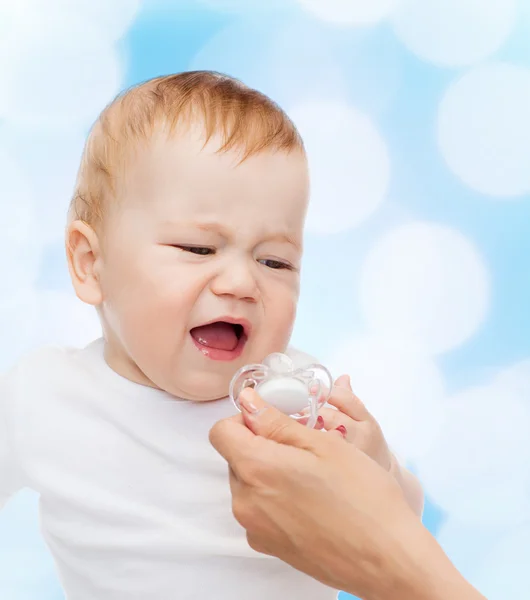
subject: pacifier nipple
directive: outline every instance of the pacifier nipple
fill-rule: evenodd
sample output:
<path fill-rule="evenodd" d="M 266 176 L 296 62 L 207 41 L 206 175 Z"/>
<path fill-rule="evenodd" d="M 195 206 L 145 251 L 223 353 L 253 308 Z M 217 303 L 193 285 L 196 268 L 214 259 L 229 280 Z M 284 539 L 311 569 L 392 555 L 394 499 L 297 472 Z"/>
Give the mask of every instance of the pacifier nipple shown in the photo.
<path fill-rule="evenodd" d="M 294 378 L 284 377 L 280 377 L 264 381 L 255 388 L 265 402 L 276 408 L 282 412 L 289 415 L 299 413 L 305 410 L 308 406 L 308 393 L 307 386 L 301 381 Z"/>

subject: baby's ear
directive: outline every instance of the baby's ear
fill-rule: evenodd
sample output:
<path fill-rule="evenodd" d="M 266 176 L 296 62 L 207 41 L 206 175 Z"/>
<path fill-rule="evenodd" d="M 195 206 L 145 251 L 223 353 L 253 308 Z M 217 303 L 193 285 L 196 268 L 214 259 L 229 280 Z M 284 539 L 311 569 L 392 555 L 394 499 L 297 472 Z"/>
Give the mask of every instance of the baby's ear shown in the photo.
<path fill-rule="evenodd" d="M 75 220 L 68 225 L 66 232 L 66 250 L 69 272 L 76 294 L 83 302 L 95 306 L 101 305 L 103 299 L 99 274 L 101 255 L 98 237 L 95 231 L 83 221 Z"/>

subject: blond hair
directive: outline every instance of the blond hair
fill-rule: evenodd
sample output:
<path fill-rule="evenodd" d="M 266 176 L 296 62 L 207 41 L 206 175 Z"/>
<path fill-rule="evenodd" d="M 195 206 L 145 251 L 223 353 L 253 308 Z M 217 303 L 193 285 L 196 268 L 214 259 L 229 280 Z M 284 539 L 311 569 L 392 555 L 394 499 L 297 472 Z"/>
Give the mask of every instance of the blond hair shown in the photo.
<path fill-rule="evenodd" d="M 103 220 L 105 207 L 110 199 L 116 199 L 119 181 L 127 156 L 142 142 L 147 142 L 159 125 L 166 125 L 172 133 L 177 127 L 196 122 L 204 129 L 205 144 L 217 133 L 222 141 L 218 153 L 238 148 L 242 152 L 241 161 L 265 149 L 288 151 L 303 148 L 303 143 L 294 125 L 281 108 L 265 95 L 246 86 L 237 79 L 212 71 L 192 71 L 155 78 L 125 91 L 104 109 L 89 134 L 83 154 L 73 197 L 70 206 L 69 221 L 79 219 L 95 227 Z"/>

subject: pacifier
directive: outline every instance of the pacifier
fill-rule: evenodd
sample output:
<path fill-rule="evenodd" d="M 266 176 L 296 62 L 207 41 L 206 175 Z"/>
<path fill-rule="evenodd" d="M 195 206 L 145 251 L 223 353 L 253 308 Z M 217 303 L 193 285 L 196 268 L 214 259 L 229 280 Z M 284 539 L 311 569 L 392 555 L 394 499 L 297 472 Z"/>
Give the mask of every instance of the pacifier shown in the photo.
<path fill-rule="evenodd" d="M 273 353 L 264 359 L 263 363 L 247 365 L 236 372 L 230 384 L 229 396 L 240 413 L 239 394 L 247 387 L 253 387 L 266 402 L 297 421 L 305 420 L 308 427 L 313 428 L 318 416 L 318 412 L 329 398 L 332 386 L 332 377 L 328 370 L 320 364 L 313 364 L 297 369 L 290 357 L 281 353 Z"/>

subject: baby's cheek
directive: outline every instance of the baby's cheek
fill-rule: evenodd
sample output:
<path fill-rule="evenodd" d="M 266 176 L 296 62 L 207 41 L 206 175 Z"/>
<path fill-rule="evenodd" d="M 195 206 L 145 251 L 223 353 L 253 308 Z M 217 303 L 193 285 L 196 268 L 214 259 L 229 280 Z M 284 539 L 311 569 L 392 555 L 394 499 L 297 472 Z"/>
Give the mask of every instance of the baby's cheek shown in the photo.
<path fill-rule="evenodd" d="M 285 297 L 279 302 L 275 303 L 274 310 L 269 313 L 267 326 L 270 327 L 269 331 L 274 332 L 275 342 L 280 344 L 288 342 L 292 332 L 296 315 L 297 303 L 297 299 L 290 295 Z"/>

